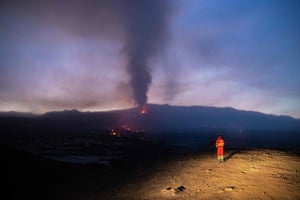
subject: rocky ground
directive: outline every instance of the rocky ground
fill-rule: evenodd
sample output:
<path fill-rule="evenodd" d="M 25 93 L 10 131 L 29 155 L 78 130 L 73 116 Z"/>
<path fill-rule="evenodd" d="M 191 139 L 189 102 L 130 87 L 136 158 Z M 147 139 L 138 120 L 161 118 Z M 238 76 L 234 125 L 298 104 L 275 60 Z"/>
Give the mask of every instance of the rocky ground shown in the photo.
<path fill-rule="evenodd" d="M 108 190 L 101 190 L 92 192 L 81 198 L 90 200 L 99 199 L 142 199 L 146 200 L 155 199 L 184 199 L 188 200 L 197 199 L 257 199 L 300 199 L 300 159 L 299 155 L 281 151 L 273 150 L 248 150 L 238 151 L 232 150 L 225 153 L 226 160 L 223 164 L 218 162 L 212 153 L 203 153 L 180 157 L 168 160 L 164 163 L 160 162 L 152 166 L 140 166 L 137 170 L 134 177 L 123 185 L 119 185 Z"/>
<path fill-rule="evenodd" d="M 23 152 L 16 151 L 9 148 L 2 148 L 0 166 L 1 183 L 4 187 L 3 199 L 53 199 L 58 200 L 62 199 L 83 200 L 158 200 L 169 199 L 173 200 L 238 199 L 288 199 L 292 200 L 300 199 L 300 154 L 295 151 L 285 151 L 261 149 L 245 150 L 226 150 L 224 163 L 219 163 L 216 158 L 215 153 L 206 151 L 189 154 L 158 155 L 151 158 L 145 154 L 144 160 L 126 160 L 122 162 L 113 164 L 113 168 L 102 168 L 96 165 L 72 165 L 49 160 Z"/>

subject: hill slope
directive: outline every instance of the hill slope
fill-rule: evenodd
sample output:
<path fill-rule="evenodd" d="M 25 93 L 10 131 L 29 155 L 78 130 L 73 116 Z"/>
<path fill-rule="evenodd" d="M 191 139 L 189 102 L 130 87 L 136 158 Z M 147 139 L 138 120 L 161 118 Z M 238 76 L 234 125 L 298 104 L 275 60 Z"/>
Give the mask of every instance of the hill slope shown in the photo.
<path fill-rule="evenodd" d="M 176 106 L 149 104 L 145 115 L 140 115 L 139 112 L 136 108 L 124 110 L 101 112 L 80 112 L 76 110 L 70 110 L 51 112 L 46 113 L 37 117 L 41 121 L 46 125 L 49 121 L 57 125 L 75 127 L 88 127 L 105 128 L 120 127 L 125 124 L 130 127 L 138 129 L 142 129 L 150 131 L 172 131 L 208 129 L 214 128 L 217 129 L 244 130 L 264 130 L 287 131 L 300 131 L 300 119 L 296 119 L 288 116 L 279 116 L 250 111 L 237 110 L 233 108 L 224 108 L 195 106 Z M 26 115 L 22 114 L 22 118 L 26 118 Z M 7 114 L 12 118 L 12 113 Z M 2 113 L 2 119 L 5 113 Z M 20 117 L 20 115 L 16 115 L 16 117 Z"/>

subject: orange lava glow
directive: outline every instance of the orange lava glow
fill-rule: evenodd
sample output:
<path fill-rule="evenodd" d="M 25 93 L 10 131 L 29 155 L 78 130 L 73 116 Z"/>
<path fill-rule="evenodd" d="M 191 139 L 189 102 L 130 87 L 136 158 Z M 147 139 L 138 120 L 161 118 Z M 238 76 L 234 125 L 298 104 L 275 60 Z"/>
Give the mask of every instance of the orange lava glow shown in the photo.
<path fill-rule="evenodd" d="M 147 112 L 146 105 L 144 105 L 140 111 L 141 116 L 142 115 L 145 115 Z"/>

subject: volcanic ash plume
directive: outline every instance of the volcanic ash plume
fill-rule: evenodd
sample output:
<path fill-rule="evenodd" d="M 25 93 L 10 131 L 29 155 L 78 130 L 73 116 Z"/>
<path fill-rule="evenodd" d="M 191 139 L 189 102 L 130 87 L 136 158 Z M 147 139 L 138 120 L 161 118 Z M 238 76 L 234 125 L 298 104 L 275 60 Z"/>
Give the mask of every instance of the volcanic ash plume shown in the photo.
<path fill-rule="evenodd" d="M 155 55 L 156 52 L 162 48 L 165 41 L 166 29 L 166 21 L 168 10 L 166 0 L 130 0 L 127 5 L 125 21 L 126 19 L 126 44 L 124 49 L 128 57 L 128 63 L 127 67 L 130 78 L 130 83 L 133 90 L 133 96 L 136 104 L 141 108 L 147 103 L 147 94 L 151 81 L 151 68 L 148 64 L 150 58 Z"/>
<path fill-rule="evenodd" d="M 124 39 L 124 46 L 122 51 L 128 59 L 127 68 L 134 99 L 136 104 L 141 108 L 147 103 L 147 94 L 151 80 L 151 68 L 148 64 L 150 59 L 164 46 L 166 33 L 167 18 L 170 13 L 170 4 L 169 0 L 71 0 L 73 1 L 45 0 L 41 1 L 35 0 L 28 0 L 24 1 L 16 0 L 5 1 L 5 4 L 0 6 L 1 11 L 4 9 L 5 13 L 14 16 L 12 13 L 16 14 L 12 21 L 21 16 L 27 23 L 37 27 L 46 27 L 52 30 L 65 30 L 69 34 L 73 34 L 77 37 L 88 38 L 103 38 L 109 41 Z"/>

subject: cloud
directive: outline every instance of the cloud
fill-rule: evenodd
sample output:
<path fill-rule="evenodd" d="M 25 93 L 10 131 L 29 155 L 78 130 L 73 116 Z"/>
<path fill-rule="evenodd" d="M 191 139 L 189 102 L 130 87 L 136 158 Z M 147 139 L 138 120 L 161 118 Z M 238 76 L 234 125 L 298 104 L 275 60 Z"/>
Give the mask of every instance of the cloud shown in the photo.
<path fill-rule="evenodd" d="M 168 1 L 160 0 L 147 1 L 143 0 L 131 0 L 127 1 L 115 0 L 91 0 L 39 1 L 35 0 L 19 1 L 1 1 L 1 12 L 3 17 L 0 23 L 1 29 L 5 30 L 0 39 L 6 44 L 1 49 L 4 53 L 0 71 L 2 75 L 7 75 L 6 79 L 2 79 L 2 96 L 7 96 L 10 90 L 16 92 L 21 91 L 28 96 L 32 95 L 47 106 L 51 105 L 68 104 L 75 106 L 82 107 L 92 104 L 99 105 L 105 99 L 112 94 L 117 97 L 121 94 L 134 99 L 136 104 L 140 105 L 146 102 L 146 96 L 151 80 L 151 70 L 152 66 L 148 65 L 149 59 L 155 55 L 164 45 L 168 12 Z M 98 59 L 91 60 L 90 56 L 82 59 L 82 55 L 87 54 L 95 55 L 95 52 L 90 52 L 86 47 L 87 42 L 90 47 L 96 42 L 100 46 L 93 49 L 98 52 L 101 59 L 105 59 L 104 57 L 106 48 L 112 48 L 116 52 L 111 60 L 120 60 L 119 64 L 127 70 L 116 67 L 116 71 L 109 69 L 113 66 L 102 66 L 111 65 L 111 61 L 106 62 Z M 85 95 L 85 100 L 81 99 L 79 103 L 72 101 L 68 98 L 61 98 L 47 94 L 31 95 L 37 93 L 41 87 L 34 84 L 42 85 L 46 90 L 53 88 L 58 92 L 71 82 L 72 84 L 65 91 L 74 99 L 78 99 L 80 95 Z M 109 73 L 119 74 L 120 78 L 104 80 L 115 90 L 108 94 L 93 95 L 105 87 L 94 75 L 102 78 Z M 90 72 L 70 78 L 68 73 L 81 70 L 88 67 Z M 131 88 L 120 92 L 119 82 L 126 84 L 126 79 Z M 57 77 L 65 80 L 58 87 Z M 93 81 L 98 83 L 98 88 L 92 87 Z M 73 48 L 80 49 L 81 52 L 75 52 Z M 88 100 L 87 96 L 97 98 Z M 74 66 L 67 69 L 71 62 Z M 127 71 L 128 75 L 122 73 Z M 123 61 L 127 59 L 127 64 Z M 59 98 L 56 102 L 54 98 Z"/>
<path fill-rule="evenodd" d="M 225 79 L 233 80 L 249 87 L 265 89 L 267 94 L 272 93 L 278 93 L 286 94 L 291 92 L 299 98 L 295 89 L 296 85 L 300 85 L 299 77 L 300 73 L 299 62 L 300 45 L 299 41 L 300 27 L 296 19 L 300 17 L 295 8 L 299 8 L 299 3 L 292 1 L 283 2 L 279 1 L 252 1 L 248 2 L 234 1 L 219 2 L 203 1 L 205 2 L 192 1 L 187 10 L 182 10 L 182 14 L 178 16 L 177 23 L 172 28 L 173 37 L 172 46 L 174 53 L 180 52 L 181 56 L 184 60 L 185 67 L 189 68 L 193 68 L 201 74 L 201 69 L 206 68 L 212 70 L 227 70 L 226 77 L 222 76 L 218 77 L 220 79 Z"/>

